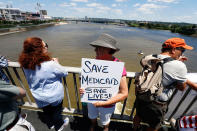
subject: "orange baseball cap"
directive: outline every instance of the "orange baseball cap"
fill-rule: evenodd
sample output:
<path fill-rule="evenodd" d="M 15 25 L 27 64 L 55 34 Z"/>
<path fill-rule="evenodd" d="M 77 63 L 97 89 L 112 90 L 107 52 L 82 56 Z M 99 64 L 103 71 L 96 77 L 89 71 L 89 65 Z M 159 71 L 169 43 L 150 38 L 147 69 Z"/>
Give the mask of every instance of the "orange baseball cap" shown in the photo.
<path fill-rule="evenodd" d="M 184 39 L 178 38 L 171 38 L 167 40 L 163 43 L 163 48 L 172 48 L 181 47 L 188 50 L 192 50 L 194 48 L 192 47 L 187 45 Z"/>

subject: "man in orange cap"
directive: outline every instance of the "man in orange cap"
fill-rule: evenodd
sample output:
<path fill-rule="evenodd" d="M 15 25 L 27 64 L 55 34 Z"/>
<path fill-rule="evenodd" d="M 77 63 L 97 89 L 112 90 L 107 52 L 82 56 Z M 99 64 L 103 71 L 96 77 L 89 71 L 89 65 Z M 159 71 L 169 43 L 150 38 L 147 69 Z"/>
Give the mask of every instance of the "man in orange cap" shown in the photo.
<path fill-rule="evenodd" d="M 163 43 L 162 48 L 162 54 L 169 56 L 170 56 L 174 59 L 179 60 L 181 60 L 179 59 L 183 57 L 179 57 L 183 55 L 182 54 L 187 48 L 187 50 L 191 50 L 194 48 L 192 47 L 187 45 L 184 39 L 178 38 L 171 38 L 167 40 Z M 167 53 L 166 51 L 167 49 Z"/>
<path fill-rule="evenodd" d="M 187 45 L 184 39 L 178 38 L 170 38 L 163 43 L 161 51 L 161 54 L 157 55 L 157 57 L 163 59 L 169 57 L 171 57 L 173 60 L 163 64 L 163 70 L 162 83 L 164 88 L 162 92 L 159 96 L 157 96 L 155 101 L 151 103 L 147 103 L 143 101 L 137 101 L 137 113 L 134 119 L 134 126 L 135 130 L 141 120 L 149 124 L 149 127 L 145 130 L 148 131 L 157 131 L 161 127 L 161 123 L 165 114 L 167 111 L 167 103 L 171 96 L 172 96 L 174 87 L 182 91 L 185 90 L 187 84 L 188 85 L 195 90 L 197 90 L 197 84 L 194 83 L 190 81 L 186 78 L 187 70 L 186 65 L 182 62 L 188 58 L 182 56 L 184 52 L 186 50 L 191 50 L 194 48 L 192 47 Z"/>

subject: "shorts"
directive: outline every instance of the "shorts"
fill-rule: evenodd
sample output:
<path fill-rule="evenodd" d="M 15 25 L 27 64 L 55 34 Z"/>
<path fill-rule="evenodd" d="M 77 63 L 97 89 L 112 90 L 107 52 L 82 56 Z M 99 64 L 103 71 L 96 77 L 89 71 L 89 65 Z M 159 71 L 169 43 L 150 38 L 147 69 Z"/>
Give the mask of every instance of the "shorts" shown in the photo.
<path fill-rule="evenodd" d="M 162 123 L 164 119 L 164 116 L 167 111 L 167 104 L 163 105 L 158 105 L 152 102 L 145 102 L 138 99 L 136 101 L 136 112 L 139 117 L 140 117 L 143 122 L 148 123 L 150 127 L 154 129 L 158 129 L 160 128 Z"/>
<path fill-rule="evenodd" d="M 96 107 L 92 104 L 90 103 L 86 104 L 88 105 L 88 117 L 91 119 L 96 119 L 99 115 L 102 126 L 103 125 L 108 125 L 110 122 L 111 115 L 114 113 L 115 107 L 116 106 L 108 107 L 109 108 L 101 107 Z"/>

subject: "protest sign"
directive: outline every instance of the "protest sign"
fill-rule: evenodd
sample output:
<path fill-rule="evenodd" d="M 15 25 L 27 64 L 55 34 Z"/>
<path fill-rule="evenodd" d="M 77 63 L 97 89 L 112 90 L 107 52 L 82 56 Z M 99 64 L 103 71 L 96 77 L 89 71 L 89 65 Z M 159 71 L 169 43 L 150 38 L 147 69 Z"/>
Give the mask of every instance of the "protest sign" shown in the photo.
<path fill-rule="evenodd" d="M 81 77 L 81 88 L 83 88 L 85 89 L 85 93 L 81 96 L 81 102 L 94 103 L 92 102 L 99 101 L 104 101 L 109 99 L 118 93 L 119 89 L 120 81 L 121 79 L 124 66 L 124 63 L 122 62 L 107 61 L 101 60 L 92 59 L 82 58 L 82 62 Z"/>
<path fill-rule="evenodd" d="M 186 77 L 187 77 L 187 79 L 195 83 L 197 83 L 197 73 L 188 73 Z"/>

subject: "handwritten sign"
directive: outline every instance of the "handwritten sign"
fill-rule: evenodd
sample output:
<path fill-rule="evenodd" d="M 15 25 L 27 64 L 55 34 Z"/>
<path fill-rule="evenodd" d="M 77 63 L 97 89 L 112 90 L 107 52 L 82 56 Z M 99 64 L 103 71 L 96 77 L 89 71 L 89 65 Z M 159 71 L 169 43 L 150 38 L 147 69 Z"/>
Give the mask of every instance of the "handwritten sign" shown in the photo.
<path fill-rule="evenodd" d="M 187 79 L 195 83 L 197 83 L 197 73 L 188 73 L 186 77 L 187 77 Z"/>
<path fill-rule="evenodd" d="M 119 62 L 109 61 L 100 60 L 92 59 L 82 58 L 82 64 L 81 62 L 82 67 L 81 74 L 81 88 L 83 88 L 85 89 L 85 93 L 81 97 L 81 102 L 94 103 L 92 102 L 99 101 L 104 101 L 109 99 L 114 96 L 118 93 L 119 89 L 120 82 L 122 75 L 124 64 L 123 62 Z"/>

